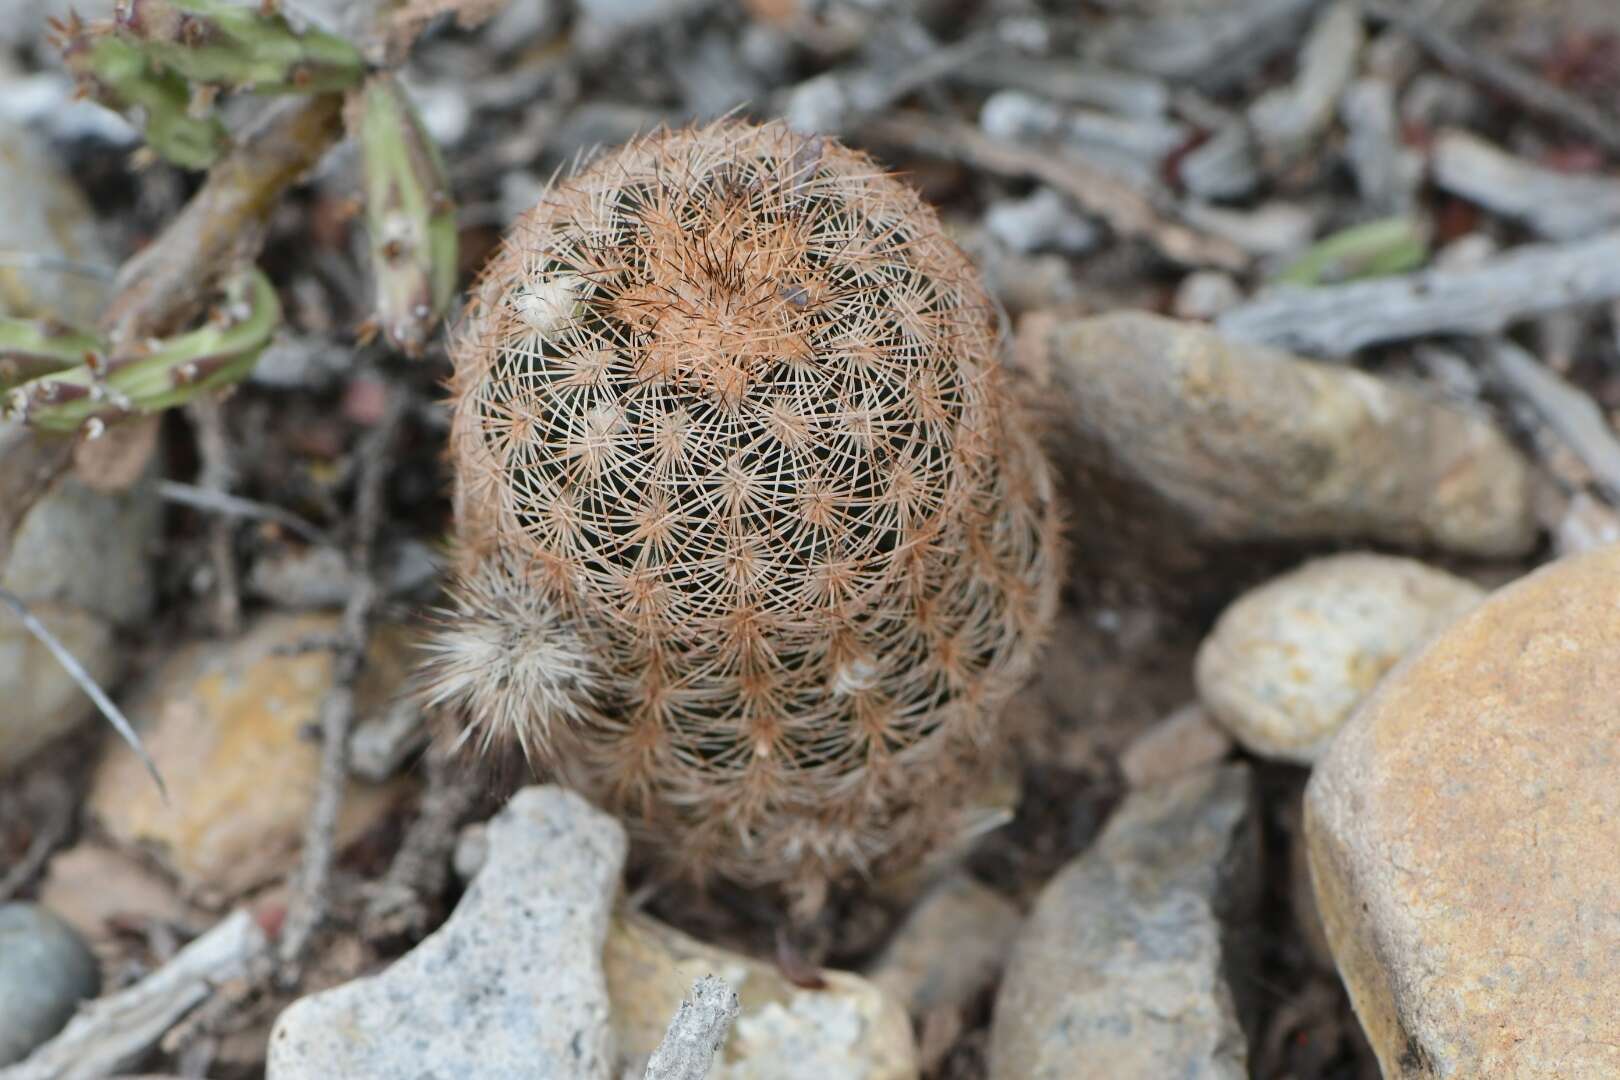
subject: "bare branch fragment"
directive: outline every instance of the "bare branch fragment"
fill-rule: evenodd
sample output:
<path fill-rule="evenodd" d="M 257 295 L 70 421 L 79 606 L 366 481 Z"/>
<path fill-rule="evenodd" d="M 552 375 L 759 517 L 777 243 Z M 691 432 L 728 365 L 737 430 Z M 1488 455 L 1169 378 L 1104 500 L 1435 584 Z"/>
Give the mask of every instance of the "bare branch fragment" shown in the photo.
<path fill-rule="evenodd" d="M 1460 129 L 1447 129 L 1438 135 L 1431 154 L 1430 169 L 1432 180 L 1440 188 L 1492 211 L 1522 221 L 1540 236 L 1556 240 L 1574 239 L 1620 223 L 1620 181 L 1596 175 L 1570 175 L 1543 168 L 1509 154 L 1487 141 Z"/>
<path fill-rule="evenodd" d="M 1518 345 L 1506 339 L 1495 339 L 1482 344 L 1481 350 L 1494 375 L 1516 395 L 1528 402 L 1554 432 L 1590 469 L 1596 483 L 1611 503 L 1620 507 L 1620 439 L 1608 424 L 1596 402 Z"/>
<path fill-rule="evenodd" d="M 239 262 L 250 261 L 257 253 L 264 225 L 284 190 L 315 164 L 342 134 L 340 96 L 318 95 L 277 108 L 211 169 L 206 182 L 157 240 L 127 262 L 117 276 L 117 292 L 102 320 L 102 328 L 116 347 L 173 332 L 198 314 L 223 272 Z"/>
<path fill-rule="evenodd" d="M 1406 33 L 1444 66 L 1519 102 L 1522 106 L 1595 141 L 1612 153 L 1620 153 L 1620 120 L 1598 106 L 1485 49 L 1460 38 L 1436 21 L 1416 15 L 1404 6 L 1384 0 L 1360 0 L 1363 10 Z"/>
<path fill-rule="evenodd" d="M 1221 317 L 1217 326 L 1227 338 L 1277 346 L 1320 357 L 1345 357 L 1369 345 L 1439 334 L 1492 335 L 1521 319 L 1579 305 L 1603 302 L 1620 297 L 1620 230 L 1582 241 L 1524 246 L 1466 270 L 1430 270 L 1405 276 L 1312 289 L 1284 288 L 1271 291 Z"/>
<path fill-rule="evenodd" d="M 0 1070 L 0 1080 L 94 1080 L 127 1068 L 143 1059 L 158 1040 L 176 1021 L 213 994 L 217 985 L 243 976 L 252 962 L 268 948 L 265 934 L 247 910 L 238 910 L 176 954 L 167 964 L 126 990 L 86 1003 L 62 1031 L 18 1064 Z"/>
<path fill-rule="evenodd" d="M 1083 209 L 1103 219 L 1122 237 L 1146 239 L 1166 258 L 1182 265 L 1241 270 L 1247 266 L 1248 256 L 1235 245 L 1166 217 L 1130 184 L 1063 153 L 1019 146 L 985 135 L 972 125 L 939 120 L 918 114 L 898 112 L 862 127 L 863 138 L 888 142 L 926 153 L 961 159 L 989 172 L 1034 178 L 1072 198 Z"/>

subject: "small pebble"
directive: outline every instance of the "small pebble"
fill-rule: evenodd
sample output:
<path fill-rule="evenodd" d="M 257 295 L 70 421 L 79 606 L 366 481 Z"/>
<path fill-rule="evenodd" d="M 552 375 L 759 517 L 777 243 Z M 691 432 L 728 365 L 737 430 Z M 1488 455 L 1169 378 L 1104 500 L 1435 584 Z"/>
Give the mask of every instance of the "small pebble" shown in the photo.
<path fill-rule="evenodd" d="M 1234 278 L 1222 271 L 1195 271 L 1185 276 L 1177 289 L 1172 306 L 1173 313 L 1180 318 L 1210 321 L 1240 303 L 1244 294 Z"/>
<path fill-rule="evenodd" d="M 71 927 L 44 908 L 26 902 L 0 905 L 0 1066 L 16 1063 L 58 1032 L 72 1016 L 79 1002 L 98 993 L 100 981 L 99 967 L 91 953 Z"/>
<path fill-rule="evenodd" d="M 1208 711 L 1250 751 L 1263 757 L 1303 764 L 1317 761 L 1349 715 L 1397 662 L 1473 607 L 1485 594 L 1477 585 L 1409 559 L 1372 554 L 1343 554 L 1315 560 L 1244 595 L 1226 610 L 1199 651 L 1195 668 L 1200 698 Z"/>
<path fill-rule="evenodd" d="M 991 234 L 1018 254 L 1029 254 L 1042 251 L 1054 251 L 1072 255 L 1082 254 L 1096 248 L 1102 238 L 1102 230 L 1092 221 L 1076 211 L 1067 199 L 1053 189 L 1043 187 L 1022 200 L 1008 200 L 995 204 L 986 215 L 985 226 Z"/>

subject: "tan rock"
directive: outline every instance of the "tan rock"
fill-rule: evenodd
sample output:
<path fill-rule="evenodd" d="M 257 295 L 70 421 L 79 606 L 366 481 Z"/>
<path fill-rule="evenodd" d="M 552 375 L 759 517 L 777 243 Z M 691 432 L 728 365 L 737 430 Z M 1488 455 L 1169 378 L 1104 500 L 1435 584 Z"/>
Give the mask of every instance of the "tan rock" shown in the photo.
<path fill-rule="evenodd" d="M 833 971 L 823 972 L 826 988 L 817 990 L 793 986 L 772 966 L 698 941 L 643 915 L 626 913 L 613 918 L 604 949 L 604 966 L 612 1008 L 612 1026 L 623 1066 L 616 1075 L 638 1076 L 693 982 L 706 974 L 720 975 L 738 995 L 742 1011 L 709 1074 L 710 1080 L 908 1080 L 918 1075 L 913 1035 L 902 1006 L 859 975 Z"/>
<path fill-rule="evenodd" d="M 1199 650 L 1195 670 L 1200 699 L 1209 712 L 1250 751 L 1264 757 L 1305 764 L 1316 761 L 1351 712 L 1403 656 L 1457 619 L 1484 597 L 1484 590 L 1470 582 L 1409 559 L 1362 553 L 1316 559 L 1245 594 L 1227 609 Z"/>
<path fill-rule="evenodd" d="M 1180 584 L 1176 592 L 1196 601 L 1232 589 L 1252 559 L 1233 559 L 1234 551 L 1356 539 L 1443 549 L 1465 555 L 1494 557 L 1524 554 L 1536 540 L 1529 466 L 1488 421 L 1348 367 L 1306 361 L 1274 349 L 1231 342 L 1207 327 L 1131 311 L 1049 325 L 1039 344 L 1023 343 L 1021 356 L 1045 354 L 1057 455 L 1074 507 L 1074 551 L 1082 574 Z"/>
<path fill-rule="evenodd" d="M 1315 891 L 1339 969 L 1386 1077 L 1509 1078 L 1513 1080 L 1613 1080 L 1620 1067 L 1620 785 L 1620 545 L 1557 562 L 1499 591 L 1396 670 L 1346 726 L 1312 777 L 1307 793 L 1306 826 Z"/>
<path fill-rule="evenodd" d="M 198 913 L 181 899 L 172 885 L 155 872 L 141 865 L 137 859 L 94 841 L 85 841 L 51 859 L 40 892 L 39 900 L 95 945 L 112 938 L 109 922 L 114 919 L 150 920 L 177 925 L 195 925 L 199 930 L 211 920 L 197 921 Z"/>
<path fill-rule="evenodd" d="M 1134 788 L 1145 787 L 1217 763 L 1232 750 L 1232 739 L 1221 727 L 1213 722 L 1204 708 L 1195 702 L 1186 704 L 1144 731 L 1126 746 L 1119 759 L 1120 770 L 1128 784 Z"/>
<path fill-rule="evenodd" d="M 264 617 L 235 642 L 199 642 L 180 649 L 146 681 L 126 707 L 170 788 L 168 805 L 132 754 L 115 747 L 95 776 L 89 806 L 115 843 L 148 849 L 179 878 L 184 889 L 210 901 L 229 899 L 286 871 L 296 856 L 319 772 L 320 745 L 305 732 L 319 721 L 319 706 L 333 679 L 332 653 L 326 648 L 299 649 L 338 632 L 336 616 L 309 615 Z M 403 633 L 387 630 L 377 635 L 355 699 L 358 716 L 380 707 L 400 688 L 406 645 Z M 340 845 L 349 843 L 373 826 L 406 790 L 403 785 L 350 784 L 336 833 Z"/>

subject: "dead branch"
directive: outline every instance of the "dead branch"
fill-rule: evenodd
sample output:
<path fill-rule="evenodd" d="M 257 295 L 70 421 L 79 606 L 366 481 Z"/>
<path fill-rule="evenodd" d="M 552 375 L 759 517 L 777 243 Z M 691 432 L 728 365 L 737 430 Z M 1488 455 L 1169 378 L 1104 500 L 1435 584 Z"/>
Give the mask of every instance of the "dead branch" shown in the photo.
<path fill-rule="evenodd" d="M 141 1060 L 169 1027 L 215 992 L 216 985 L 244 976 L 252 961 L 268 947 L 265 934 L 248 911 L 239 909 L 188 945 L 160 969 L 123 991 L 86 1003 L 64 1029 L 17 1065 L 0 1069 L 0 1080 L 94 1080 L 127 1068 Z"/>
<path fill-rule="evenodd" d="M 1594 481 L 1613 506 L 1620 507 L 1620 441 L 1595 402 L 1585 393 L 1565 380 L 1527 351 L 1511 341 L 1499 338 L 1480 343 L 1480 353 L 1499 382 L 1514 394 L 1524 399 L 1549 427 L 1591 471 Z"/>
<path fill-rule="evenodd" d="M 1228 338 L 1277 346 L 1317 357 L 1345 357 L 1368 345 L 1438 334 L 1492 335 L 1523 318 L 1580 305 L 1620 298 L 1620 230 L 1581 241 L 1524 246 L 1467 269 L 1436 269 L 1413 274 L 1317 288 L 1278 288 L 1224 314 L 1216 324 Z"/>
<path fill-rule="evenodd" d="M 1579 133 L 1597 143 L 1610 153 L 1620 153 L 1620 121 L 1595 105 L 1538 76 L 1516 64 L 1462 38 L 1436 21 L 1423 18 L 1388 0 L 1360 0 L 1363 11 L 1403 31 L 1443 65 L 1459 75 L 1478 82 L 1514 100 L 1527 109 Z"/>
<path fill-rule="evenodd" d="M 100 323 L 115 349 L 175 331 L 199 314 L 221 273 L 256 256 L 268 218 L 284 190 L 311 168 L 342 135 L 340 95 L 316 95 L 276 105 L 260 124 L 211 169 L 202 187 L 155 241 L 125 263 L 117 275 L 117 291 Z"/>
<path fill-rule="evenodd" d="M 1341 0 L 1320 13 L 1300 50 L 1298 72 L 1294 80 L 1263 95 L 1249 107 L 1248 116 L 1253 133 L 1272 161 L 1287 162 L 1305 150 L 1330 124 L 1336 103 L 1352 76 L 1365 37 L 1362 17 L 1352 4 Z"/>
<path fill-rule="evenodd" d="M 362 929 L 368 939 L 381 940 L 407 934 L 417 936 L 427 929 L 429 911 L 426 900 L 442 893 L 447 883 L 449 861 L 457 839 L 458 827 L 473 805 L 478 793 L 468 777 L 459 772 L 448 755 L 433 747 L 425 756 L 426 787 L 418 814 L 411 823 L 385 876 L 370 888 Z"/>
<path fill-rule="evenodd" d="M 350 563 L 353 585 L 341 619 L 341 641 L 334 655 L 334 681 L 321 706 L 323 749 L 317 789 L 305 830 L 300 871 L 277 951 L 282 985 L 296 985 L 303 956 L 329 905 L 328 890 L 334 854 L 333 835 L 348 777 L 347 753 L 354 712 L 354 685 L 363 667 L 374 605 L 381 592 L 373 576 L 374 548 L 381 521 L 385 480 L 392 470 L 392 448 L 410 400 L 403 388 L 391 385 L 384 414 L 357 448 L 358 469 L 356 511 Z"/>
<path fill-rule="evenodd" d="M 1248 257 L 1234 245 L 1166 218 L 1126 182 L 1056 150 L 1027 148 L 995 139 L 965 123 L 934 118 L 913 112 L 898 112 L 868 123 L 861 128 L 862 139 L 899 145 L 913 152 L 963 160 L 979 168 L 1002 175 L 1034 178 L 1062 192 L 1085 210 L 1105 220 L 1121 237 L 1145 239 L 1165 257 L 1178 264 L 1240 270 L 1248 264 Z"/>
<path fill-rule="evenodd" d="M 212 396 L 203 396 L 187 404 L 187 413 L 193 424 L 202 461 L 199 483 L 201 489 L 212 494 L 228 496 L 235 472 L 219 399 Z M 235 557 L 232 524 L 227 517 L 215 516 L 208 521 L 209 554 L 215 570 L 215 629 L 221 636 L 229 638 L 239 634 L 241 622 L 241 600 L 240 577 Z"/>
<path fill-rule="evenodd" d="M 1601 176 L 1570 175 L 1546 169 L 1511 155 L 1471 133 L 1450 128 L 1437 135 L 1430 157 L 1430 174 L 1436 186 L 1504 216 L 1521 220 L 1531 229 L 1545 238 L 1559 240 L 1574 239 L 1620 223 L 1620 181 Z"/>
<path fill-rule="evenodd" d="M 313 545 L 330 546 L 333 542 L 328 535 L 305 519 L 283 508 L 233 495 L 171 480 L 158 480 L 154 486 L 159 496 L 167 500 L 228 517 L 258 519 L 281 525 Z"/>

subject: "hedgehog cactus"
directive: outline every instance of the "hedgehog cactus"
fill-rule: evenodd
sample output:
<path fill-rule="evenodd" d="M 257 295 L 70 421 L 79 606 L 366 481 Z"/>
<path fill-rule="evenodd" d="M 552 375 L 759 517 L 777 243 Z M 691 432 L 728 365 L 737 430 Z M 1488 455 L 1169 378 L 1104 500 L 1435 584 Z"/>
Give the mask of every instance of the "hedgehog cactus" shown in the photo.
<path fill-rule="evenodd" d="M 459 578 L 431 647 L 429 698 L 455 719 L 462 743 L 497 753 L 509 747 L 618 812 L 646 845 L 687 874 L 787 885 L 806 904 L 840 874 L 903 868 L 940 840 L 991 760 L 998 709 L 1026 675 L 1057 601 L 1056 517 L 1046 467 L 1002 382 L 992 306 L 969 263 L 918 197 L 860 153 L 785 129 L 731 123 L 643 138 L 554 186 L 516 225 L 478 284 L 454 349 L 452 456 L 456 478 Z"/>

